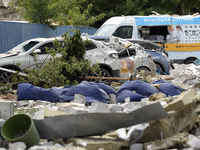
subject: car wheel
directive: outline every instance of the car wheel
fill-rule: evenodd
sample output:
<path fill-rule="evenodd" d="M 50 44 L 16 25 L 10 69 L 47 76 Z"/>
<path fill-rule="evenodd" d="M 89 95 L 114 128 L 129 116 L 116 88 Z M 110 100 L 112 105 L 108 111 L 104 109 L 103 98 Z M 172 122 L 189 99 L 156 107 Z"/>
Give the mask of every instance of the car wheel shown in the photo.
<path fill-rule="evenodd" d="M 140 67 L 136 69 L 139 73 L 141 70 L 149 71 L 150 70 L 145 67 Z"/>
<path fill-rule="evenodd" d="M 4 83 L 10 83 L 11 79 L 11 74 L 9 72 L 1 71 L 0 72 L 0 81 Z"/>
<path fill-rule="evenodd" d="M 98 77 L 111 77 L 110 73 L 105 69 L 104 68 L 100 68 L 100 72 L 94 74 L 93 76 Z M 109 85 L 111 84 L 111 79 L 92 79 L 89 81 L 92 81 L 98 83 L 103 83 Z"/>
<path fill-rule="evenodd" d="M 156 73 L 160 75 L 164 75 L 164 71 L 160 65 L 156 63 L 155 62 L 156 66 Z"/>

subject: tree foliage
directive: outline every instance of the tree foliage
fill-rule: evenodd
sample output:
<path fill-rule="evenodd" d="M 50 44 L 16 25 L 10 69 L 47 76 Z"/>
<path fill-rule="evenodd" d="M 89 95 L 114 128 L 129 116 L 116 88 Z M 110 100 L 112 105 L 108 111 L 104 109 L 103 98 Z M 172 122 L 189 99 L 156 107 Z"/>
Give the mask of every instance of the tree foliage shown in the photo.
<path fill-rule="evenodd" d="M 46 24 L 50 25 L 53 23 L 55 23 L 59 25 L 71 25 L 78 26 L 83 25 L 87 26 L 92 24 L 101 19 L 106 15 L 102 13 L 100 13 L 94 16 L 91 15 L 90 12 L 92 9 L 93 5 L 89 4 L 83 8 L 82 5 L 86 0 L 13 0 L 12 4 L 11 2 L 11 7 L 16 9 L 22 17 L 26 20 L 31 23 L 35 23 Z"/>

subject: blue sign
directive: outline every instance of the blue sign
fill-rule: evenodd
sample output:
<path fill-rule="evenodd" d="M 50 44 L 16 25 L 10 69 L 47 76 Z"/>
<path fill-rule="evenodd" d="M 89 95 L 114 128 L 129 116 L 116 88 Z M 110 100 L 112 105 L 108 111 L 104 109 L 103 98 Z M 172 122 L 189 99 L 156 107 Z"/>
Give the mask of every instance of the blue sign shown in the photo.
<path fill-rule="evenodd" d="M 185 24 L 183 25 L 188 24 L 200 24 L 200 17 L 190 17 L 185 16 L 183 17 L 135 17 L 136 25 L 180 25 Z"/>

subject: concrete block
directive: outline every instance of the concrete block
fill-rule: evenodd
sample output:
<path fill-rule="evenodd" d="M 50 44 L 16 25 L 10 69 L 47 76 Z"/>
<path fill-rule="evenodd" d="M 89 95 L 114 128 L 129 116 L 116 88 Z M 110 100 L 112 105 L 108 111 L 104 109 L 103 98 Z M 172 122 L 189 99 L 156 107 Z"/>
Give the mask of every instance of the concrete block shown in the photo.
<path fill-rule="evenodd" d="M 109 108 L 110 106 L 110 111 L 113 113 L 119 113 L 124 111 L 124 107 L 120 105 L 113 105 L 110 104 Z"/>
<path fill-rule="evenodd" d="M 14 105 L 12 101 L 0 101 L 0 107 L 1 117 L 5 120 L 6 120 L 10 117 L 14 115 Z"/>
<path fill-rule="evenodd" d="M 109 108 L 109 104 L 101 103 L 92 103 L 88 110 L 89 110 L 90 113 L 111 113 L 110 109 Z"/>
<path fill-rule="evenodd" d="M 129 150 L 143 150 L 143 146 L 144 148 L 143 144 L 137 143 L 130 145 Z"/>
<path fill-rule="evenodd" d="M 28 104 L 28 101 L 18 101 L 17 104 L 18 107 L 24 107 L 28 106 L 29 102 Z"/>
<path fill-rule="evenodd" d="M 85 104 L 86 102 L 86 97 L 83 95 L 79 94 L 75 94 L 74 96 L 74 100 L 69 103 L 74 103 Z"/>
<path fill-rule="evenodd" d="M 182 92 L 180 95 L 174 97 L 174 100 L 172 101 L 163 107 L 167 110 L 165 111 L 170 111 L 175 110 L 173 111 L 179 110 L 183 107 L 190 101 L 194 99 L 197 94 L 198 93 L 194 90 L 196 89 L 190 89 L 187 91 Z"/>
<path fill-rule="evenodd" d="M 36 104 L 38 105 L 42 105 L 45 106 L 51 103 L 51 102 L 40 100 L 36 100 Z"/>
<path fill-rule="evenodd" d="M 109 94 L 110 102 L 112 104 L 116 104 L 117 103 L 116 96 L 115 94 Z"/>

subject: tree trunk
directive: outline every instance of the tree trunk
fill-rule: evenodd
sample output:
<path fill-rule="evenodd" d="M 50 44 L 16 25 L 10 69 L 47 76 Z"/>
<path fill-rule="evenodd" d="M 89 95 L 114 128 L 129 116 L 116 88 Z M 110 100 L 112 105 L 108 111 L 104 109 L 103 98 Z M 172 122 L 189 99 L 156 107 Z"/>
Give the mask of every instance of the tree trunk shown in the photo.
<path fill-rule="evenodd" d="M 184 9 L 184 5 L 181 3 L 179 3 L 179 9 L 180 15 L 185 15 Z"/>

